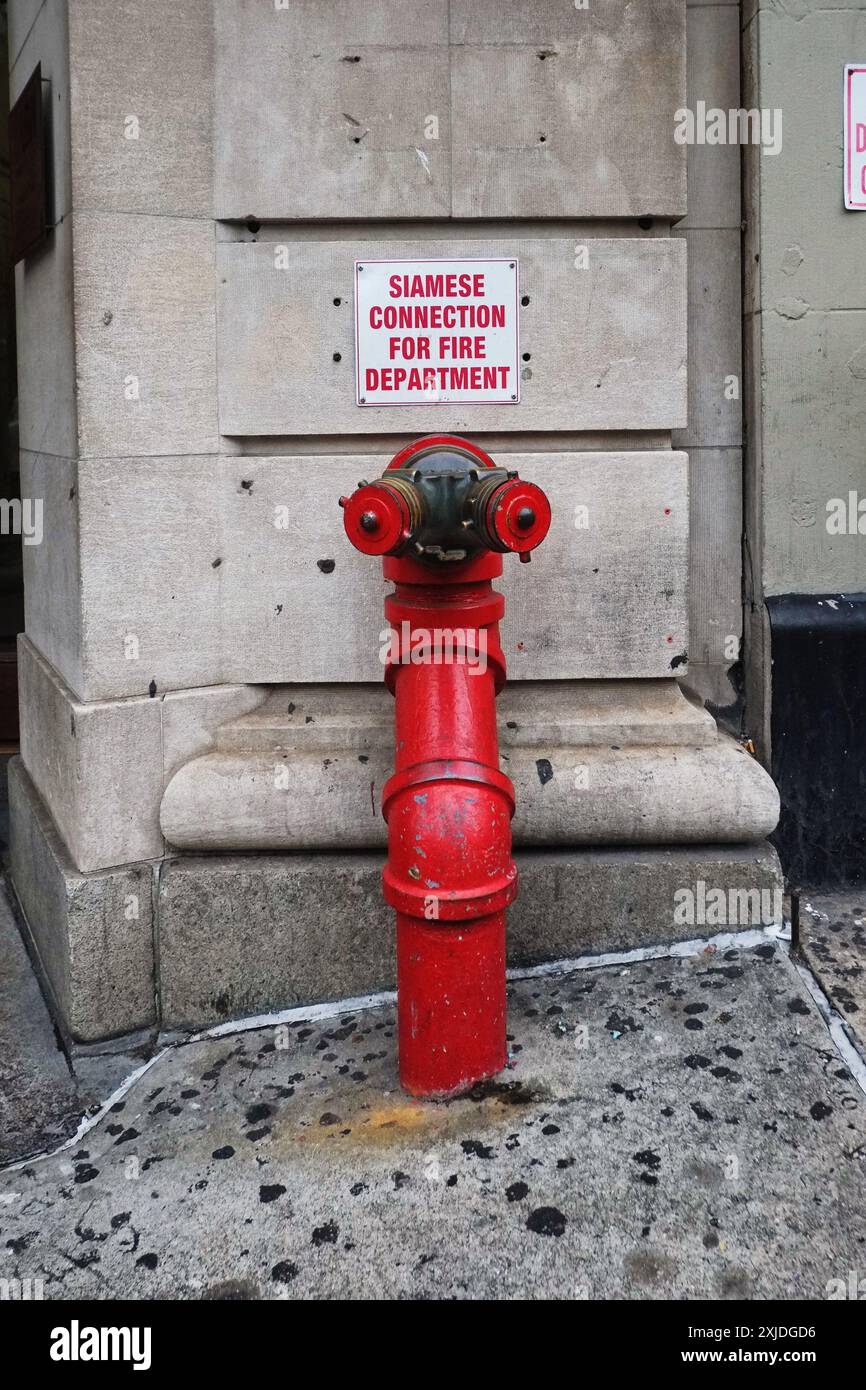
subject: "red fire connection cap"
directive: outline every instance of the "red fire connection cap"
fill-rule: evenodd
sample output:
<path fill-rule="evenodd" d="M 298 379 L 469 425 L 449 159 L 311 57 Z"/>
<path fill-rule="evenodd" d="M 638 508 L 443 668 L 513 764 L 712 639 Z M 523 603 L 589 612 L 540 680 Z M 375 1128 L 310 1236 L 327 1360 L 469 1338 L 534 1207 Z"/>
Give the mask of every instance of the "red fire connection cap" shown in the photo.
<path fill-rule="evenodd" d="M 389 554 L 404 544 L 412 530 L 412 517 L 408 501 L 401 493 L 386 483 L 376 481 L 361 487 L 350 497 L 340 499 L 344 509 L 344 527 L 349 540 L 360 552 L 373 556 Z"/>
<path fill-rule="evenodd" d="M 498 543 L 499 548 L 522 555 L 527 554 L 539 546 L 548 533 L 551 522 L 551 508 L 545 493 L 535 484 L 515 478 L 504 483 L 493 493 L 487 505 L 485 522 L 487 530 Z"/>

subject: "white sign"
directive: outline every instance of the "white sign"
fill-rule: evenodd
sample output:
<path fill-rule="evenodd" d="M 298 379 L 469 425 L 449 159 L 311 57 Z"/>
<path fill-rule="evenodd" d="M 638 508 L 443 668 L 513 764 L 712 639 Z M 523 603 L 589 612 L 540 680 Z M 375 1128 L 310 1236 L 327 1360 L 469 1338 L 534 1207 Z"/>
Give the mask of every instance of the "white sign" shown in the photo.
<path fill-rule="evenodd" d="M 866 63 L 850 63 L 845 66 L 843 94 L 844 140 L 844 170 L 845 208 L 849 210 L 866 210 Z"/>
<path fill-rule="evenodd" d="M 517 403 L 519 399 L 519 266 L 516 258 L 507 259 L 364 260 L 355 262 L 355 293 L 357 400 L 359 406 Z"/>

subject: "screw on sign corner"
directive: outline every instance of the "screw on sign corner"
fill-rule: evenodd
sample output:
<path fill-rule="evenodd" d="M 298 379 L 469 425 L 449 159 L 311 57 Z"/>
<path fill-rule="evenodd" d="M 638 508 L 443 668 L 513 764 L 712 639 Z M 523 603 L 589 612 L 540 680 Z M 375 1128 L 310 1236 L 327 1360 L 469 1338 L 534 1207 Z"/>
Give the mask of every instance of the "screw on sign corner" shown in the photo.
<path fill-rule="evenodd" d="M 500 467 L 478 446 L 457 436 L 429 436 L 401 449 L 378 480 L 362 483 L 351 496 L 340 498 L 347 537 L 362 554 L 382 556 L 384 577 L 396 586 L 384 603 L 391 636 L 384 677 L 395 698 L 395 771 L 383 790 L 383 812 L 388 824 L 388 859 L 383 872 L 384 896 L 396 912 L 400 1078 L 405 1090 L 422 1098 L 452 1097 L 497 1073 L 506 1065 L 505 912 L 517 893 L 517 872 L 511 852 L 512 783 L 499 769 L 495 699 L 505 680 L 505 660 L 498 635 L 505 599 L 491 587 L 509 553 L 526 560 L 547 534 L 551 519 L 550 502 L 539 487 Z"/>

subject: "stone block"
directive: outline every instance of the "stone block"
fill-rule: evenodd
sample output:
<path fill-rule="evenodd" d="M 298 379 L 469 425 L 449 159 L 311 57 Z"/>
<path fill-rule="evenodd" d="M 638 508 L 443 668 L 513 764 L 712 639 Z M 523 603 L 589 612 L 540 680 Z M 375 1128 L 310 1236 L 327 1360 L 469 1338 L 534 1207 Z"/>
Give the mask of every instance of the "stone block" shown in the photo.
<path fill-rule="evenodd" d="M 662 451 L 598 455 L 586 454 L 514 455 L 512 466 L 547 490 L 554 508 L 550 533 L 527 567 L 506 566 L 501 585 L 507 605 L 501 634 L 511 680 L 552 678 L 663 677 L 682 667 L 687 649 L 688 487 L 686 455 Z"/>
<path fill-rule="evenodd" d="M 80 454 L 119 458 L 139 455 L 204 454 L 217 451 L 213 224 L 200 219 L 80 212 L 75 217 L 75 310 Z"/>
<path fill-rule="evenodd" d="M 318 4 L 315 0 L 295 0 L 289 5 L 262 4 L 255 0 L 216 0 L 216 215 L 221 218 L 296 219 L 448 216 L 451 210 L 448 21 L 446 0 L 402 0 L 399 5 Z"/>
<path fill-rule="evenodd" d="M 72 220 L 69 216 L 56 226 L 45 245 L 15 267 L 17 360 L 19 391 L 19 440 L 21 448 L 60 458 L 74 456 L 77 451 L 77 412 L 74 343 Z"/>
<path fill-rule="evenodd" d="M 553 502 L 554 518 L 550 534 L 527 568 L 506 560 L 501 586 L 507 601 L 503 640 L 511 679 L 665 675 L 686 645 L 687 478 L 685 456 L 659 453 L 509 455 L 509 464 L 547 489 Z M 382 603 L 385 591 L 379 562 L 359 555 L 346 543 L 334 504 L 340 492 L 351 491 L 359 477 L 379 474 L 387 459 L 343 455 L 323 463 L 316 458 L 230 460 L 225 491 L 227 545 L 224 680 L 293 681 L 381 680 Z M 275 528 L 276 507 L 297 517 L 288 530 Z M 260 580 L 251 598 L 247 577 L 252 563 Z M 334 640 L 334 614 L 340 614 L 339 640 Z"/>
<path fill-rule="evenodd" d="M 210 1 L 192 3 L 164 0 L 75 0 L 68 13 L 72 84 L 72 150 L 75 206 L 89 210 L 210 217 L 212 203 L 213 7 Z"/>
<path fill-rule="evenodd" d="M 263 688 L 243 685 L 192 689 L 155 696 L 82 703 L 26 637 L 19 637 L 19 679 L 22 759 L 30 777 L 47 807 L 75 867 L 82 873 L 162 856 L 164 846 L 159 824 L 159 809 L 165 785 L 179 766 L 210 749 L 216 728 L 253 710 L 265 695 Z"/>
<path fill-rule="evenodd" d="M 454 217 L 680 217 L 685 211 L 685 149 L 673 140 L 674 112 L 685 102 L 685 7 L 681 0 L 654 0 L 654 4 L 637 6 L 619 0 L 579 9 L 565 0 L 527 0 L 504 7 L 496 0 L 458 0 L 450 8 Z"/>
<path fill-rule="evenodd" d="M 686 429 L 674 431 L 674 443 L 679 447 L 720 447 L 739 446 L 742 442 L 742 350 L 740 231 L 725 229 L 718 231 L 693 230 L 680 233 L 688 245 L 688 424 Z"/>
<path fill-rule="evenodd" d="M 691 448 L 689 456 L 690 523 L 689 569 L 689 662 L 705 665 L 732 666 L 740 657 L 739 641 L 742 631 L 741 552 L 743 528 L 742 486 L 742 455 L 739 449 Z"/>
<path fill-rule="evenodd" d="M 674 912 L 685 900 L 675 896 L 684 890 L 694 893 L 696 905 L 702 890 L 721 889 L 727 895 L 733 890 L 768 894 L 770 906 L 781 905 L 783 878 L 778 856 L 770 844 L 747 846 L 697 845 L 667 848 L 523 851 L 516 856 L 520 875 L 520 895 L 509 913 L 509 963 L 518 967 L 577 955 L 626 950 L 677 941 L 708 937 L 727 928 L 696 921 L 678 923 Z M 740 927 L 759 924 L 746 922 Z"/>
<path fill-rule="evenodd" d="M 203 685 L 381 680 L 384 583 L 379 561 L 359 555 L 345 539 L 337 499 L 362 477 L 380 473 L 389 456 L 340 454 L 323 461 L 317 456 L 84 459 L 68 484 L 69 471 L 34 463 L 30 474 L 46 495 L 46 514 L 58 518 L 77 512 L 80 539 L 75 547 L 70 529 L 51 530 L 28 564 L 28 634 L 82 701 L 95 701 Z M 679 666 L 687 646 L 686 587 L 688 510 L 686 457 L 663 449 L 653 452 L 513 454 L 508 463 L 549 490 L 555 514 L 551 533 L 528 568 L 507 557 L 501 586 L 509 607 L 502 634 L 512 679 L 663 677 Z M 80 644 L 63 638 L 51 616 L 58 604 L 70 614 L 70 631 L 81 629 Z"/>
<path fill-rule="evenodd" d="M 62 1050 L 8 899 L 6 891 L 0 891 L 0 951 L 3 957 L 0 978 L 0 1164 L 5 1165 L 53 1149 L 75 1133 L 80 1115 L 87 1102 L 82 1096 Z"/>
<path fill-rule="evenodd" d="M 160 984 L 163 1027 L 191 1027 L 316 999 L 355 995 L 392 986 L 395 977 L 392 914 L 381 899 L 381 859 L 373 855 L 326 854 L 317 856 L 298 855 L 192 858 L 167 862 L 161 875 L 159 894 L 160 942 Z"/>
<path fill-rule="evenodd" d="M 701 101 L 706 110 L 720 109 L 726 112 L 740 107 L 740 32 L 738 6 L 735 0 L 733 4 L 698 5 L 687 10 L 686 29 L 687 76 L 687 107 L 694 113 Z M 688 213 L 678 227 L 710 229 L 740 228 L 741 149 L 737 144 L 722 145 L 694 144 L 687 148 Z"/>
<path fill-rule="evenodd" d="M 517 806 L 513 829 L 517 845 L 724 842 L 744 843 L 761 839 L 773 831 L 779 816 L 779 796 L 765 771 L 733 740 L 719 737 L 711 716 L 685 698 L 674 680 L 662 681 L 519 683 L 508 685 L 498 701 L 501 765 L 515 785 Z M 185 851 L 254 851 L 378 847 L 387 842 L 380 806 L 383 787 L 393 770 L 393 714 L 388 693 L 375 687 L 280 686 L 254 713 L 229 722 L 216 733 L 211 750 L 181 766 L 166 788 L 160 820 L 169 845 Z"/>
<path fill-rule="evenodd" d="M 513 832 L 516 845 L 680 844 L 712 840 L 728 843 L 754 842 L 773 832 L 779 817 L 779 796 L 767 773 L 739 744 L 722 737 L 709 747 L 657 746 L 613 747 L 546 744 L 511 749 L 504 740 L 500 765 L 514 783 L 517 801 Z M 167 785 L 160 821 L 168 844 L 186 851 L 230 851 L 369 848 L 386 844 L 386 829 L 380 812 L 382 788 L 393 771 L 393 753 L 381 740 L 362 755 L 352 750 L 214 751 L 186 764 Z"/>
<path fill-rule="evenodd" d="M 77 491 L 78 471 L 75 461 L 47 454 L 38 454 L 21 449 L 20 460 L 22 497 L 41 503 L 43 536 L 40 544 L 22 544 L 26 632 L 31 640 L 74 690 L 80 693 L 85 689 L 82 619 L 81 568 Z"/>
<path fill-rule="evenodd" d="M 154 872 L 151 864 L 130 865 L 115 871 L 82 875 L 75 870 L 19 757 L 9 763 L 11 879 L 50 990 L 60 1023 L 76 1042 L 90 1042 L 141 1029 L 155 1023 L 153 934 L 154 930 Z"/>
<path fill-rule="evenodd" d="M 162 873 L 159 898 L 162 1017 L 165 1028 L 192 1028 L 317 1000 L 362 994 L 394 986 L 393 914 L 381 901 L 379 854 L 205 856 L 168 861 Z M 517 856 L 522 888 L 507 917 L 509 963 L 520 967 L 543 961 L 711 936 L 721 928 L 698 921 L 680 925 L 675 919 L 679 890 L 721 889 L 764 890 L 771 902 L 782 881 L 778 858 L 769 844 L 745 848 L 706 846 L 668 849 L 527 851 Z"/>
<path fill-rule="evenodd" d="M 451 432 L 554 430 L 664 430 L 685 425 L 685 249 L 676 238 L 522 238 L 503 240 L 354 241 L 290 240 L 271 232 L 267 240 L 219 242 L 217 250 L 220 431 L 230 436 Z M 353 305 L 354 262 L 366 255 L 371 259 L 515 256 L 519 262 L 521 300 L 521 402 L 516 405 L 434 405 L 359 408 L 356 404 Z M 587 249 L 587 268 L 578 268 L 577 248 Z"/>
<path fill-rule="evenodd" d="M 76 867 L 82 872 L 161 856 L 164 849 L 156 809 L 164 787 L 161 738 L 161 701 L 144 698 L 85 704 L 78 701 L 24 636 L 19 639 L 19 694 L 21 714 L 21 755 L 28 774 L 47 807 Z"/>
<path fill-rule="evenodd" d="M 205 752 L 212 747 L 217 730 L 226 723 L 241 718 L 256 709 L 266 698 L 268 690 L 260 686 L 240 684 L 197 688 L 168 692 L 161 703 L 162 725 L 162 763 L 163 785 L 170 779 L 176 770 L 188 760 Z"/>
<path fill-rule="evenodd" d="M 89 700 L 129 695 L 161 694 L 175 688 L 221 683 L 221 597 L 227 569 L 220 515 L 220 469 L 216 458 L 195 456 L 187 458 L 83 459 L 78 468 L 78 500 L 80 525 L 83 688 L 77 693 Z"/>

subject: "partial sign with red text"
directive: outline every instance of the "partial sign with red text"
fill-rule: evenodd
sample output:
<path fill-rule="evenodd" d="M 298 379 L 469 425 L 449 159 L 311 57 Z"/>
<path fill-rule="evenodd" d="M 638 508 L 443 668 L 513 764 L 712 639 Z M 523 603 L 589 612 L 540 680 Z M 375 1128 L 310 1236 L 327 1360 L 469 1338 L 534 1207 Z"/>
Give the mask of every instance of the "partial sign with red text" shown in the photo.
<path fill-rule="evenodd" d="M 516 258 L 508 259 L 357 261 L 355 267 L 357 399 L 360 406 L 519 402 L 519 268 Z"/>
<path fill-rule="evenodd" d="M 843 95 L 845 208 L 849 210 L 866 210 L 866 63 L 850 63 L 845 66 Z"/>

